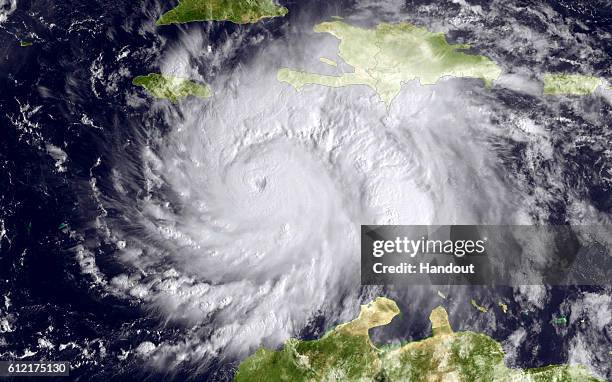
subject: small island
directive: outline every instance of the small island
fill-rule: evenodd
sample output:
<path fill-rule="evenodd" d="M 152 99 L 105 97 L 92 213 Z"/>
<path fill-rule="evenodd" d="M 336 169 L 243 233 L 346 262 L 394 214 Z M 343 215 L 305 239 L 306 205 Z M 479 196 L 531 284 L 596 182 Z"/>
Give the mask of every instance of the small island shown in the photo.
<path fill-rule="evenodd" d="M 543 91 L 545 95 L 588 95 L 593 93 L 597 87 L 603 84 L 603 80 L 601 78 L 592 76 L 576 74 L 552 73 L 544 75 L 544 86 Z"/>
<path fill-rule="evenodd" d="M 208 98 L 212 96 L 212 93 L 207 85 L 194 82 L 187 79 L 154 73 L 143 76 L 138 76 L 133 79 L 132 84 L 142 87 L 154 97 L 160 99 L 167 99 L 174 103 L 180 98 L 192 96 L 200 98 Z"/>
<path fill-rule="evenodd" d="M 323 63 L 330 66 L 336 67 L 339 65 L 334 61 L 325 57 L 320 57 L 319 60 Z"/>
<path fill-rule="evenodd" d="M 156 25 L 160 26 L 162 25 L 177 24 L 199 21 L 228 21 L 238 24 L 250 24 L 255 23 L 263 19 L 283 16 L 288 13 L 287 8 L 276 5 L 272 0 L 179 0 L 179 4 L 176 7 L 165 13 L 157 20 Z"/>
<path fill-rule="evenodd" d="M 320 339 L 311 341 L 289 340 L 280 351 L 260 349 L 240 363 L 233 382 L 275 382 L 279 381 L 294 382 L 344 381 L 425 382 L 429 381 L 516 382 L 548 382 L 553 381 L 596 382 L 600 380 L 590 374 L 584 367 L 577 365 L 557 365 L 525 370 L 508 368 L 504 363 L 504 354 L 500 344 L 486 335 L 472 332 L 454 332 L 449 322 L 446 310 L 440 306 L 434 309 L 429 316 L 433 335 L 423 340 L 392 346 L 377 347 L 372 344 L 367 331 L 371 328 L 388 324 L 400 312 L 395 302 L 383 297 L 379 297 L 362 307 L 358 318 L 345 324 L 340 325 L 326 334 Z"/>

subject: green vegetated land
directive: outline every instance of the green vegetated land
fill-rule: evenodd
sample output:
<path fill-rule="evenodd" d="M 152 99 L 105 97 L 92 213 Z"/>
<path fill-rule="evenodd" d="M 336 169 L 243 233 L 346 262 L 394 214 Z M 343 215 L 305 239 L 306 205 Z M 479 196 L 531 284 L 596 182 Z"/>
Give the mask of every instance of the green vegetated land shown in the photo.
<path fill-rule="evenodd" d="M 588 95 L 593 93 L 597 87 L 603 84 L 603 80 L 601 78 L 592 76 L 576 74 L 553 73 L 544 75 L 544 95 Z"/>
<path fill-rule="evenodd" d="M 400 312 L 394 301 L 380 297 L 361 307 L 359 317 L 352 321 L 338 326 L 318 340 L 309 341 L 289 340 L 280 351 L 260 349 L 241 363 L 234 378 L 234 382 L 267 382 L 284 381 L 298 382 L 339 381 L 414 382 L 418 381 L 515 382 L 594 382 L 599 380 L 591 375 L 581 366 L 558 365 L 535 369 L 520 370 L 507 368 L 503 361 L 504 355 L 501 345 L 486 335 L 472 332 L 454 332 L 449 324 L 447 312 L 442 306 L 431 311 L 432 337 L 398 346 L 377 348 L 371 342 L 367 331 L 371 328 L 388 324 Z"/>
<path fill-rule="evenodd" d="M 28 41 L 23 41 L 23 40 L 19 42 L 20 46 L 23 47 L 28 47 L 33 45 L 33 43 Z"/>
<path fill-rule="evenodd" d="M 374 89 L 387 107 L 399 93 L 404 82 L 416 79 L 422 84 L 434 84 L 443 76 L 482 78 L 488 87 L 501 75 L 502 70 L 491 60 L 484 56 L 469 54 L 461 52 L 470 45 L 452 45 L 447 42 L 443 33 L 432 33 L 425 29 L 406 23 L 393 24 L 382 23 L 373 29 L 365 29 L 350 25 L 342 21 L 337 20 L 318 24 L 313 28 L 316 33 L 328 33 L 340 40 L 338 56 L 354 68 L 354 72 L 335 76 L 318 74 L 284 68 L 277 73 L 278 80 L 289 83 L 298 90 L 309 83 L 332 87 L 355 85 L 366 85 Z"/>
<path fill-rule="evenodd" d="M 276 5 L 272 0 L 179 0 L 179 4 L 176 7 L 165 13 L 157 20 L 157 25 L 177 24 L 198 21 L 230 21 L 237 24 L 243 24 L 256 23 L 262 19 L 283 16 L 288 13 L 287 8 Z"/>
<path fill-rule="evenodd" d="M 141 86 L 154 97 L 160 99 L 167 99 L 174 103 L 180 98 L 191 96 L 202 98 L 206 98 L 211 97 L 212 93 L 208 86 L 204 84 L 200 84 L 183 78 L 153 73 L 144 76 L 138 76 L 134 78 L 132 82 L 134 85 Z"/>

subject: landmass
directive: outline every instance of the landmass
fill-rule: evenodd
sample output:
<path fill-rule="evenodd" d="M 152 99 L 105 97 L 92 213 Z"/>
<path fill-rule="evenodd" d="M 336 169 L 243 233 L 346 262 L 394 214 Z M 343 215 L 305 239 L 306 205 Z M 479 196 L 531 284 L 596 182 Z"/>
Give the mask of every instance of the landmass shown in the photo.
<path fill-rule="evenodd" d="M 593 93 L 599 85 L 603 85 L 603 79 L 598 77 L 576 74 L 552 73 L 544 75 L 544 87 L 543 91 L 545 95 L 588 95 Z"/>
<path fill-rule="evenodd" d="M 20 41 L 19 43 L 21 47 L 28 47 L 33 45 L 33 43 L 28 41 Z"/>
<path fill-rule="evenodd" d="M 167 99 L 174 103 L 180 98 L 191 96 L 202 98 L 206 98 L 211 97 L 212 93 L 207 85 L 194 82 L 183 78 L 164 75 L 155 73 L 152 73 L 145 76 L 138 76 L 133 79 L 132 83 L 145 89 L 154 97 L 160 99 Z"/>
<path fill-rule="evenodd" d="M 197 21 L 229 21 L 238 24 L 246 24 L 255 23 L 265 18 L 277 17 L 286 15 L 288 12 L 287 8 L 277 5 L 271 0 L 179 0 L 179 4 L 176 7 L 165 13 L 157 20 L 156 25 L 164 25 L 186 23 Z"/>
<path fill-rule="evenodd" d="M 325 57 L 320 57 L 319 59 L 321 62 L 331 66 L 337 67 L 337 63 L 334 61 Z"/>
<path fill-rule="evenodd" d="M 429 316 L 433 334 L 425 339 L 396 346 L 375 347 L 372 343 L 367 332 L 371 328 L 388 324 L 400 312 L 395 302 L 382 296 L 363 306 L 356 320 L 338 326 L 318 340 L 306 341 L 290 339 L 280 351 L 260 349 L 241 363 L 234 378 L 234 382 L 270 382 L 281 381 L 302 382 L 331 381 L 426 382 L 433 381 L 508 382 L 547 382 L 551 381 L 592 382 L 600 381 L 580 365 L 554 365 L 541 368 L 524 370 L 507 368 L 503 361 L 504 354 L 501 345 L 486 335 L 472 332 L 454 332 L 449 322 L 446 310 L 440 306 L 434 309 Z"/>
<path fill-rule="evenodd" d="M 553 318 L 552 322 L 554 325 L 561 326 L 566 326 L 567 324 L 567 317 L 564 315 L 560 315 L 558 316 Z"/>
<path fill-rule="evenodd" d="M 388 106 L 399 93 L 404 82 L 417 79 L 422 85 L 434 84 L 441 78 L 446 76 L 482 78 L 487 86 L 491 86 L 492 82 L 500 76 L 502 71 L 492 60 L 484 56 L 468 54 L 461 51 L 470 48 L 465 44 L 453 45 L 448 43 L 443 33 L 432 33 L 425 29 L 406 23 L 393 24 L 382 23 L 373 29 L 363 29 L 338 20 L 317 24 L 313 30 L 318 33 L 328 33 L 340 40 L 338 54 L 346 63 L 354 68 L 354 72 L 331 76 L 284 68 L 277 73 L 278 80 L 290 84 L 298 90 L 309 83 L 331 87 L 340 87 L 352 85 L 365 85 L 374 89 L 382 101 Z"/>
<path fill-rule="evenodd" d="M 478 310 L 483 313 L 487 313 L 488 311 L 488 309 L 480 305 L 473 299 L 472 298 L 470 302 L 472 306 Z"/>

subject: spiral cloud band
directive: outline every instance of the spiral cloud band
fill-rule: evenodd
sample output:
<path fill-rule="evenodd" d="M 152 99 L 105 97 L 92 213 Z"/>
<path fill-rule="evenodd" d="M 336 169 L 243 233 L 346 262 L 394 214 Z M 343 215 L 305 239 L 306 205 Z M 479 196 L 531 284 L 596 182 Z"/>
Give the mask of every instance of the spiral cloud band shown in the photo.
<path fill-rule="evenodd" d="M 162 116 L 168 132 L 155 125 L 144 133 L 137 163 L 116 165 L 114 197 L 100 197 L 103 208 L 124 211 L 118 216 L 104 219 L 126 271 L 107 280 L 106 288 L 115 294 L 135 299 L 168 322 L 191 327 L 182 342 L 170 341 L 146 347 L 153 361 L 162 364 L 213 358 L 220 354 L 244 356 L 261 344 L 276 346 L 305 327 L 315 314 L 325 315 L 332 323 L 353 316 L 362 297 L 359 285 L 359 229 L 362 224 L 529 224 L 538 213 L 536 205 L 528 202 L 535 196 L 522 192 L 517 179 L 507 176 L 499 159 L 501 136 L 514 135 L 518 141 L 527 139 L 523 125 L 535 126 L 528 116 L 510 110 L 490 97 L 490 90 L 468 81 L 445 80 L 436 85 L 423 87 L 414 82 L 407 83 L 388 110 L 366 87 L 339 88 L 307 87 L 300 93 L 276 80 L 276 69 L 287 43 L 274 43 L 226 77 L 220 76 L 211 85 L 216 94 L 209 100 L 188 99 L 175 106 L 160 102 L 149 113 Z M 192 73 L 188 64 L 189 48 L 179 49 L 163 63 L 169 71 Z M 547 135 L 541 130 L 529 149 L 546 156 Z M 132 193 L 130 171 L 139 174 L 147 192 Z M 491 123 L 493 114 L 507 123 Z"/>

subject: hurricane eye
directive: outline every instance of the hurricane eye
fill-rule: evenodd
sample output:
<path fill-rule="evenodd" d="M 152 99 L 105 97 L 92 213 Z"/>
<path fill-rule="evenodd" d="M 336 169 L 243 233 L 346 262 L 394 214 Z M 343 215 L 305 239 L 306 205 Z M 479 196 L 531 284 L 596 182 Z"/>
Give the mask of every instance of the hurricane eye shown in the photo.
<path fill-rule="evenodd" d="M 263 177 L 256 180 L 255 183 L 259 192 L 261 192 L 265 191 L 267 184 L 267 179 L 264 177 Z"/>

